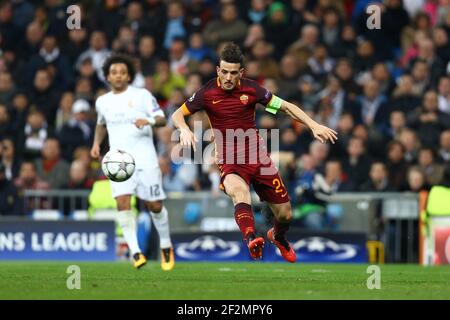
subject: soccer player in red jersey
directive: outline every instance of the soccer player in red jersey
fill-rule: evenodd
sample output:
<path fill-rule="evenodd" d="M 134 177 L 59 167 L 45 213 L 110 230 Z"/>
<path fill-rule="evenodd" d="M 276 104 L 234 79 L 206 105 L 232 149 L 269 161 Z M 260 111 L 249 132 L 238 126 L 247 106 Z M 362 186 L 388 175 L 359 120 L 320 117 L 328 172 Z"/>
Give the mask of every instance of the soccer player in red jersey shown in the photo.
<path fill-rule="evenodd" d="M 255 108 L 257 104 L 264 105 L 266 111 L 273 114 L 282 111 L 308 127 L 316 139 L 324 143 L 330 140 L 333 144 L 337 139 L 337 133 L 333 130 L 317 123 L 296 106 L 274 95 L 254 81 L 243 77 L 244 70 L 242 52 L 236 44 L 228 43 L 222 51 L 217 72 L 218 77 L 209 81 L 182 105 L 172 116 L 173 123 L 180 131 L 180 143 L 182 147 L 193 147 L 195 152 L 197 139 L 186 123 L 185 117 L 200 110 L 205 110 L 213 129 L 216 147 L 216 159 L 221 175 L 221 188 L 232 200 L 235 206 L 235 219 L 247 244 L 252 258 L 261 259 L 265 238 L 256 236 L 254 218 L 251 205 L 250 184 L 262 201 L 266 201 L 274 214 L 273 227 L 267 233 L 268 239 L 277 246 L 286 261 L 295 262 L 296 256 L 285 235 L 292 219 L 292 211 L 289 196 L 276 168 L 270 158 L 256 127 L 255 116 Z"/>

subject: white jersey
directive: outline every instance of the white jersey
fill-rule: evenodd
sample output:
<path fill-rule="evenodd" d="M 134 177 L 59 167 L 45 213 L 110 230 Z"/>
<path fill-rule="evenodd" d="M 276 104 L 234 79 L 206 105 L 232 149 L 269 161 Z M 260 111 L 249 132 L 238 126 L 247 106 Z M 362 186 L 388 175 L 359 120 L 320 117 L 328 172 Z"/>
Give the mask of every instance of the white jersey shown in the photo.
<path fill-rule="evenodd" d="M 153 95 L 148 90 L 129 86 L 124 92 L 115 94 L 111 91 L 101 96 L 96 100 L 97 122 L 98 125 L 106 125 L 109 138 L 110 149 L 118 149 L 123 150 L 131 154 L 135 159 L 136 165 L 136 169 L 151 168 L 159 167 L 158 160 L 153 142 L 153 131 L 150 125 L 145 126 L 139 129 L 134 125 L 135 120 L 158 116 L 164 117 L 164 114 Z"/>

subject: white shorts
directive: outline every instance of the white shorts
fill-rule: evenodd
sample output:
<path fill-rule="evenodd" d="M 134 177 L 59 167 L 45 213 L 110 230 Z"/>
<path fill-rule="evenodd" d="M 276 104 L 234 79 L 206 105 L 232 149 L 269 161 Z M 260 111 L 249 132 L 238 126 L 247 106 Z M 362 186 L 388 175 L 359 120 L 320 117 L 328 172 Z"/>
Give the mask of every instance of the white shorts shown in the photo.
<path fill-rule="evenodd" d="M 134 173 L 128 180 L 121 182 L 115 182 L 110 180 L 111 188 L 113 197 L 115 198 L 122 195 L 134 195 L 145 201 L 156 201 L 165 199 L 166 195 L 163 189 L 162 182 L 162 175 L 159 167 L 154 168 L 149 168 L 137 169 Z"/>

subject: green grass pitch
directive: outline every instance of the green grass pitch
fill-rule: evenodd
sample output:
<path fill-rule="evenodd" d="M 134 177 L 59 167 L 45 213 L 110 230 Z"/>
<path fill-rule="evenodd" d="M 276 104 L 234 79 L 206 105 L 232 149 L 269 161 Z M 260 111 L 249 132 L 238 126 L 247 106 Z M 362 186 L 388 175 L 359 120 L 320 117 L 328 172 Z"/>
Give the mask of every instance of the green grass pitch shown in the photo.
<path fill-rule="evenodd" d="M 110 263 L 32 262 L 0 262 L 0 299 L 168 299 L 195 300 L 210 299 L 214 300 L 241 299 L 269 300 L 300 299 L 450 299 L 450 267 L 424 267 L 416 265 L 381 265 L 381 289 L 367 289 L 367 279 L 371 276 L 367 272 L 368 265 L 331 264 L 245 263 L 177 263 L 174 270 L 170 272 L 162 271 L 158 263 L 152 262 L 140 270 L 134 270 L 130 264 L 123 262 Z M 79 265 L 81 272 L 81 290 L 68 290 L 66 284 L 68 276 L 67 267 L 73 264 Z"/>

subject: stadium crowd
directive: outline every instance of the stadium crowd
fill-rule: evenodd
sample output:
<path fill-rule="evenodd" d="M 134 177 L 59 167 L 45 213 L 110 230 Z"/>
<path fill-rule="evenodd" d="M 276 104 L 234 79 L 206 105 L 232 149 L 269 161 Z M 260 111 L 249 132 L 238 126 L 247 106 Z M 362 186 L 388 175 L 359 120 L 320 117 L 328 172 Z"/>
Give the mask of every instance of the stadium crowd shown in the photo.
<path fill-rule="evenodd" d="M 339 139 L 336 145 L 324 145 L 317 141 L 300 125 L 281 115 L 275 117 L 261 110 L 256 111 L 258 128 L 279 129 L 280 149 L 272 154 L 279 159 L 281 173 L 294 201 L 308 202 L 318 187 L 325 193 L 344 191 L 421 191 L 444 181 L 450 162 L 450 0 L 389 0 L 379 1 L 357 0 L 229 0 L 139 1 L 115 0 L 79 1 L 81 12 L 81 28 L 70 30 L 66 27 L 68 3 L 62 0 L 2 0 L 0 8 L 0 213 L 24 214 L 21 198 L 25 189 L 89 189 L 102 172 L 89 155 L 95 128 L 95 98 L 108 91 L 101 69 L 103 62 L 113 52 L 127 53 L 134 58 L 138 73 L 132 85 L 148 88 L 156 97 L 168 117 L 204 83 L 215 76 L 218 51 L 227 40 L 241 45 L 246 55 L 246 75 L 284 99 L 299 105 L 316 120 L 338 131 Z M 174 127 L 170 125 L 156 130 L 155 138 L 166 191 L 207 190 L 217 194 L 219 177 L 215 166 L 172 163 L 170 153 L 176 142 L 171 140 Z M 370 2 L 377 2 L 381 12 L 381 29 L 368 29 L 366 7 Z M 205 114 L 197 113 L 189 121 L 201 120 L 205 129 L 209 127 Z"/>

